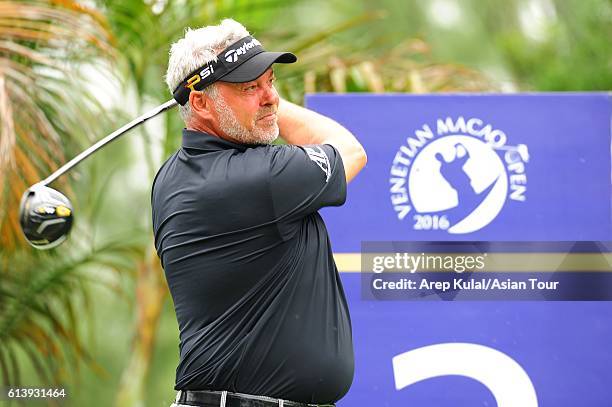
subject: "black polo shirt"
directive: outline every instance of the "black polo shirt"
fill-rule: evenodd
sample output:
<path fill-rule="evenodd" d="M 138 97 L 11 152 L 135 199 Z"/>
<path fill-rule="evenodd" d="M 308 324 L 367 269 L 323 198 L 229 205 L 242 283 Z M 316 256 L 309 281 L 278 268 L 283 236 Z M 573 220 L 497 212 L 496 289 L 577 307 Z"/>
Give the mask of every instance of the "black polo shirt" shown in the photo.
<path fill-rule="evenodd" d="M 201 132 L 184 130 L 182 147 L 164 163 L 155 178 L 152 191 L 153 225 L 156 246 L 173 299 L 180 331 L 180 361 L 177 370 L 175 389 L 198 389 L 225 390 L 312 403 L 333 403 L 345 395 L 352 381 L 354 364 L 349 313 L 324 222 L 317 212 L 321 207 L 343 205 L 346 195 L 345 173 L 339 152 L 329 145 L 297 146 L 262 145 L 256 146 L 238 145 Z"/>

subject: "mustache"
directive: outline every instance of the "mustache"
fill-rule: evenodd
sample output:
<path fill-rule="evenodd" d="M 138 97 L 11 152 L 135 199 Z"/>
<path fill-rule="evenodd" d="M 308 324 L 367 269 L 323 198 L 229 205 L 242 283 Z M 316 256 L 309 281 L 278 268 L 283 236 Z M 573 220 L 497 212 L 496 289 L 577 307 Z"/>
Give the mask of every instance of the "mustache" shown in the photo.
<path fill-rule="evenodd" d="M 258 120 L 270 114 L 277 113 L 277 108 L 273 107 L 268 107 L 270 108 L 262 108 L 257 114 L 255 120 Z"/>

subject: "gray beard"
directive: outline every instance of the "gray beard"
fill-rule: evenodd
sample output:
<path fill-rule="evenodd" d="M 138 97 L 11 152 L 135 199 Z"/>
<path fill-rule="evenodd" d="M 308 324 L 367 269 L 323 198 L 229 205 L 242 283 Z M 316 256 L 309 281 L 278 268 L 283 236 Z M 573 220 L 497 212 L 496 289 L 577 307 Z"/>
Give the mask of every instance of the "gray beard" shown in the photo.
<path fill-rule="evenodd" d="M 233 110 L 219 94 L 214 103 L 214 108 L 219 118 L 219 127 L 225 134 L 241 144 L 270 144 L 279 136 L 279 129 L 277 123 L 267 128 L 258 127 L 256 121 L 253 125 L 253 130 L 249 130 L 239 122 Z"/>

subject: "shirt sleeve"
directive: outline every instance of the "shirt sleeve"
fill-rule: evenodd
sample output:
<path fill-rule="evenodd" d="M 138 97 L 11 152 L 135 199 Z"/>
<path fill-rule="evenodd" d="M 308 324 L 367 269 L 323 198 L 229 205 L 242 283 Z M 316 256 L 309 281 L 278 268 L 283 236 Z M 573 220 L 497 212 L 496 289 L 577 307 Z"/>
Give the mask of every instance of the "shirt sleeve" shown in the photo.
<path fill-rule="evenodd" d="M 325 144 L 299 146 L 291 145 L 275 146 L 270 163 L 269 182 L 268 182 L 274 210 L 277 220 L 282 221 L 291 221 L 308 215 L 326 206 L 340 206 L 346 201 L 346 178 L 344 168 L 340 154 L 333 146 Z"/>

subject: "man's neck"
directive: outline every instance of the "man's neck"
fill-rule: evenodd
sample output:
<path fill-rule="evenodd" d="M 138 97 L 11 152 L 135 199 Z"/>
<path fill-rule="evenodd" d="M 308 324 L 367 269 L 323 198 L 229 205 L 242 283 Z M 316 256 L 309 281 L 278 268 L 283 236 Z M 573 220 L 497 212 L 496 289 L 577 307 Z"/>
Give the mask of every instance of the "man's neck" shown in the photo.
<path fill-rule="evenodd" d="M 207 124 L 201 122 L 191 121 L 186 124 L 186 130 L 193 130 L 202 132 L 236 144 L 245 144 L 238 140 L 232 139 L 234 138 L 228 136 L 223 132 L 219 129 L 215 129 Z"/>
<path fill-rule="evenodd" d="M 189 130 L 193 130 L 202 132 L 221 138 L 223 138 L 214 129 L 206 124 L 199 122 L 190 121 L 190 122 L 186 124 L 186 128 Z"/>

